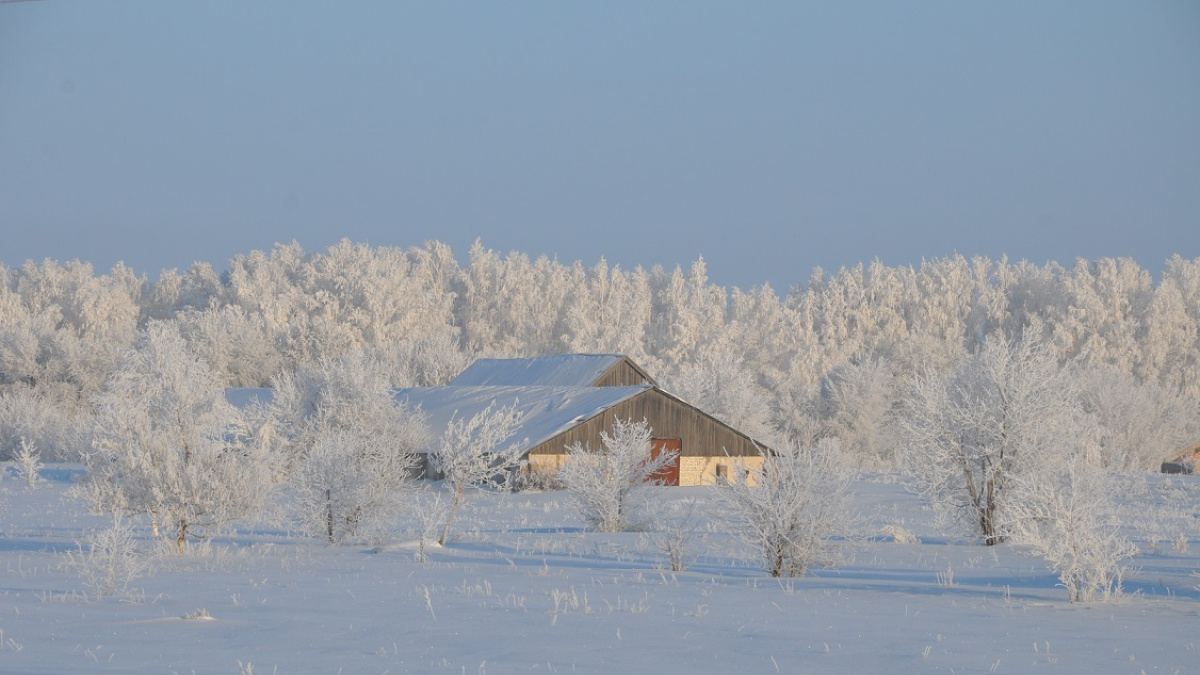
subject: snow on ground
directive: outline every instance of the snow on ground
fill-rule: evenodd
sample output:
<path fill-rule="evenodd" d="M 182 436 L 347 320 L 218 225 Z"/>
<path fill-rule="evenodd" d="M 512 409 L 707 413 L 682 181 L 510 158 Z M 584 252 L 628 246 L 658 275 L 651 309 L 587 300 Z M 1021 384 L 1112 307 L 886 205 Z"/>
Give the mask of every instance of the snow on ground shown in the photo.
<path fill-rule="evenodd" d="M 716 519 L 708 518 L 688 572 L 670 573 L 653 533 L 594 534 L 584 531 L 562 492 L 473 495 L 458 538 L 416 563 L 411 536 L 399 525 L 393 544 L 334 547 L 271 527 L 246 528 L 187 557 L 162 556 L 157 574 L 135 580 L 133 597 L 89 598 L 82 580 L 59 566 L 84 531 L 109 525 L 65 494 L 79 468 L 52 465 L 45 484 L 31 492 L 9 472 L 0 477 L 0 673 L 538 673 L 1199 673 L 1200 555 L 1200 477 L 1136 476 L 1123 480 L 1129 533 L 1145 551 L 1125 583 L 1129 596 L 1113 604 L 1071 605 L 1047 565 L 1010 545 L 988 548 L 947 536 L 897 478 L 885 475 L 865 476 L 854 484 L 863 527 L 852 562 L 793 580 L 773 581 L 758 569 Z M 707 513 L 713 488 L 662 488 L 658 500 L 697 499 Z M 880 533 L 888 525 L 903 526 L 920 537 L 920 544 L 898 544 Z M 136 530 L 146 547 L 154 546 L 144 522 Z"/>

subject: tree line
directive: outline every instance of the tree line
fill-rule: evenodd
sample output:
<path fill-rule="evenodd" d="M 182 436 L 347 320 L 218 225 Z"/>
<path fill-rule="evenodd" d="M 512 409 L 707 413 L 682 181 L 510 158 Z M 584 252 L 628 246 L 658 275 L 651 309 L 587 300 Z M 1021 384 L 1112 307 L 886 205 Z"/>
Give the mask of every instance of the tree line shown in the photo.
<path fill-rule="evenodd" d="M 77 458 L 91 443 L 100 392 L 151 322 L 169 322 L 223 387 L 269 386 L 305 366 L 352 352 L 369 351 L 389 386 L 442 385 L 475 358 L 574 352 L 627 354 L 673 392 L 759 439 L 787 438 L 806 443 L 837 437 L 843 452 L 862 466 L 895 467 L 901 462 L 897 424 L 915 382 L 955 372 L 993 341 L 1037 340 L 1056 367 L 1069 370 L 1079 404 L 1103 425 L 1093 461 L 1119 470 L 1156 468 L 1162 458 L 1200 436 L 1200 259 L 1170 258 L 1158 279 L 1129 259 L 1078 260 L 1071 266 L 956 256 L 893 268 L 878 262 L 814 274 L 782 295 L 768 285 L 728 289 L 710 282 L 702 258 L 686 268 L 625 269 L 602 260 L 590 266 L 491 250 L 476 242 L 461 265 L 447 245 L 435 241 L 407 249 L 341 242 L 321 252 L 305 252 L 296 242 L 235 257 L 222 273 L 205 261 L 149 279 L 120 264 L 100 275 L 88 263 L 47 261 L 0 268 L 0 460 L 20 452 L 22 438 L 61 458 Z"/>

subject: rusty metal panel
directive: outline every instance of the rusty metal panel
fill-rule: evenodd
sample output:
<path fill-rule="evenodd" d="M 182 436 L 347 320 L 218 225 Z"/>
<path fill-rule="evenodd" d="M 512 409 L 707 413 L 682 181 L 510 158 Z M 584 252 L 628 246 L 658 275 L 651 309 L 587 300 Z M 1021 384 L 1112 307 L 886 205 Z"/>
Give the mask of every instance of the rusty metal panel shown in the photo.
<path fill-rule="evenodd" d="M 680 482 L 680 458 L 682 454 L 682 440 L 677 438 L 652 438 L 651 443 L 651 460 L 657 459 L 663 452 L 671 452 L 675 454 L 674 460 L 650 476 L 650 481 L 666 486 L 678 486 Z"/>

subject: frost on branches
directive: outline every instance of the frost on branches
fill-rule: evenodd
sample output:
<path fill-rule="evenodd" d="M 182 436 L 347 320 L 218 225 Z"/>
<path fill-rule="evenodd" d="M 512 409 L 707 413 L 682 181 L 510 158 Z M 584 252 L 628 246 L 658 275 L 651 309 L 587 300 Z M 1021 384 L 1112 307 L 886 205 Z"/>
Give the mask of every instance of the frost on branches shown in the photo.
<path fill-rule="evenodd" d="M 353 537 L 372 536 L 387 529 L 406 505 L 405 491 L 418 463 L 416 450 L 427 442 L 429 433 L 424 414 L 395 402 L 389 381 L 368 353 L 356 351 L 302 365 L 296 372 L 280 376 L 276 382 L 275 413 L 289 439 L 290 482 L 294 489 L 293 513 L 306 532 L 335 544 Z"/>
<path fill-rule="evenodd" d="M 649 488 L 655 484 L 652 477 L 675 460 L 677 453 L 665 451 L 655 457 L 651 456 L 651 430 L 646 421 L 637 422 L 615 419 L 611 434 L 601 431 L 602 448 L 593 448 L 578 442 L 567 448 L 567 457 L 559 475 L 570 493 L 573 503 L 587 525 L 599 532 L 621 532 L 644 525 L 644 511 Z"/>
<path fill-rule="evenodd" d="M 1071 602 L 1109 601 L 1120 594 L 1127 560 L 1138 553 L 1138 547 L 1119 535 L 1114 494 L 1116 487 L 1111 474 L 1085 460 L 1082 454 L 1075 453 L 1059 466 L 1049 478 L 1040 477 L 1025 490 L 1027 497 L 1012 506 L 1014 540 L 1029 546 L 1036 555 L 1045 559 L 1059 575 L 1061 585 L 1067 592 Z"/>
<path fill-rule="evenodd" d="M 139 552 L 136 537 L 128 522 L 122 520 L 119 515 L 114 515 L 112 526 L 106 529 L 94 531 L 84 537 L 83 541 L 77 542 L 77 549 L 63 554 L 62 567 L 79 575 L 97 600 L 107 596 L 120 595 L 133 595 L 130 585 L 133 581 L 151 571 L 151 560 Z"/>
<path fill-rule="evenodd" d="M 1077 380 L 1069 370 L 1058 365 L 1048 347 L 1036 338 L 1034 329 L 1028 329 L 1023 339 L 1013 342 L 998 334 L 990 336 L 977 354 L 965 358 L 954 370 L 915 378 L 898 423 L 907 445 L 908 472 L 915 478 L 917 488 L 943 516 L 956 518 L 969 531 L 981 535 L 988 546 L 1005 541 L 1014 517 L 1011 507 L 1026 498 L 1026 492 L 1071 450 L 1095 442 L 1095 431 L 1078 400 Z"/>
<path fill-rule="evenodd" d="M 734 465 L 733 478 L 719 490 L 718 494 L 731 525 L 746 543 L 757 550 L 763 569 L 774 577 L 802 577 L 809 567 L 834 565 L 840 561 L 843 550 L 838 541 L 852 527 L 848 489 L 852 475 L 841 456 L 835 439 L 824 439 L 811 446 L 782 444 L 764 455 L 762 467 L 750 469 L 740 458 L 730 458 Z"/>
<path fill-rule="evenodd" d="M 38 483 L 43 480 L 40 476 L 40 472 L 44 467 L 41 461 L 41 455 L 34 443 L 30 442 L 22 436 L 19 440 L 21 449 L 13 456 L 13 465 L 18 477 L 26 483 L 26 490 L 34 490 Z"/>
<path fill-rule="evenodd" d="M 96 397 L 97 420 L 92 449 L 84 457 L 88 478 L 84 491 L 99 511 L 117 514 L 148 514 L 157 532 L 160 524 L 173 536 L 178 551 L 182 554 L 188 537 L 202 535 L 255 513 L 266 501 L 272 485 L 265 449 L 251 436 L 239 411 L 225 400 L 222 383 L 188 349 L 175 324 L 152 321 Z"/>
<path fill-rule="evenodd" d="M 475 488 L 485 482 L 498 478 L 506 482 L 513 471 L 521 466 L 522 449 L 517 442 L 501 448 L 516 432 L 520 426 L 521 414 L 516 411 L 516 401 L 512 405 L 497 407 L 494 402 L 486 408 L 468 419 L 455 418 L 450 421 L 436 448 L 430 454 L 430 465 L 434 472 L 443 476 L 454 496 L 438 544 L 444 545 L 454 518 L 462 502 L 467 487 Z"/>

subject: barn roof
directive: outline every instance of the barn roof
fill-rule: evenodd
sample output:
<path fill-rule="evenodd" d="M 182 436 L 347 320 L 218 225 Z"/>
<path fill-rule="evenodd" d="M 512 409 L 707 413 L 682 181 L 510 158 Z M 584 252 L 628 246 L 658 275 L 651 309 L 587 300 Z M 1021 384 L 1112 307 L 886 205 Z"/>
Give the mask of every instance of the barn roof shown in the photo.
<path fill-rule="evenodd" d="M 652 388 L 647 386 L 602 387 L 535 386 L 446 386 L 440 387 L 398 389 L 393 394 L 397 401 L 419 408 L 426 414 L 429 426 L 436 434 L 423 451 L 431 450 L 441 438 L 437 430 L 444 430 L 452 419 L 468 419 L 494 403 L 497 407 L 514 405 L 521 418 L 520 427 L 514 438 L 518 447 L 524 452 L 632 397 Z"/>
<path fill-rule="evenodd" d="M 478 359 L 450 382 L 450 386 L 540 386 L 585 387 L 594 386 L 598 380 L 612 369 L 624 362 L 644 377 L 648 383 L 655 383 L 645 372 L 622 355 L 612 354 L 563 354 L 525 358 L 497 359 Z"/>

